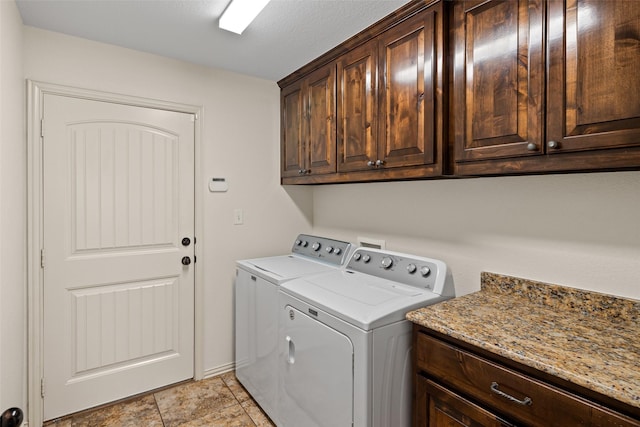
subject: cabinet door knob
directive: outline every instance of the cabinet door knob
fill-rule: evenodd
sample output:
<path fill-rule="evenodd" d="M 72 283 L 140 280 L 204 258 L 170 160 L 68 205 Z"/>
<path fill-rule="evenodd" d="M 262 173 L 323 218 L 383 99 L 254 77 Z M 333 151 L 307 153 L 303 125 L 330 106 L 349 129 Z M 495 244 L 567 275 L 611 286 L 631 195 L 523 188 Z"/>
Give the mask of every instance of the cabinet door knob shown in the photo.
<path fill-rule="evenodd" d="M 380 159 L 376 161 L 375 164 L 377 166 L 382 166 L 386 163 L 385 162 L 384 160 L 380 160 Z"/>
<path fill-rule="evenodd" d="M 367 162 L 367 164 L 370 168 L 371 167 L 375 166 L 375 163 L 374 162 L 370 160 L 370 161 Z"/>
<path fill-rule="evenodd" d="M 548 141 L 547 146 L 552 149 L 556 149 L 560 147 L 559 146 L 558 142 L 551 140 L 552 141 Z"/>
<path fill-rule="evenodd" d="M 528 143 L 527 146 L 527 150 L 530 151 L 537 151 L 537 145 L 533 143 Z"/>

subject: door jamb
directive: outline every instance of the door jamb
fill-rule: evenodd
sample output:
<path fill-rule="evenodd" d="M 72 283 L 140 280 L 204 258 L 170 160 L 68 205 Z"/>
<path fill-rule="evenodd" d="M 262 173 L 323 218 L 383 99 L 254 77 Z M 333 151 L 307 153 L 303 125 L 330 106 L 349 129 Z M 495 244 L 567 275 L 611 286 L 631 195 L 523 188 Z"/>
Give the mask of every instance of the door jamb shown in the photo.
<path fill-rule="evenodd" d="M 28 405 L 28 425 L 43 425 L 43 397 L 44 386 L 42 382 L 44 361 L 43 346 L 43 276 L 41 254 L 43 239 L 42 124 L 44 95 L 49 94 L 180 112 L 195 115 L 194 166 L 194 219 L 196 237 L 204 236 L 204 226 L 202 214 L 204 191 L 200 184 L 202 181 L 202 127 L 204 110 L 202 106 L 190 105 L 79 88 L 36 81 L 27 80 L 27 275 L 28 367 L 27 371 Z M 194 264 L 194 380 L 204 379 L 204 288 L 203 269 Z M 201 237 L 194 249 L 196 258 L 203 259 L 204 243 Z"/>

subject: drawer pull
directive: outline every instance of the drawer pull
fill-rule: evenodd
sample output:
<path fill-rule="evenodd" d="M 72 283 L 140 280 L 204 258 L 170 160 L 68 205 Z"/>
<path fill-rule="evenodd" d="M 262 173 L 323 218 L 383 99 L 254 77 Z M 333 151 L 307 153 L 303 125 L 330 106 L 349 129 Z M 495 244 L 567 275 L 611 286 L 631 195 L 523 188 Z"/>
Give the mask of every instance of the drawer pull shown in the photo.
<path fill-rule="evenodd" d="M 498 389 L 499 385 L 498 383 L 494 382 L 492 382 L 490 388 L 492 392 L 511 401 L 524 406 L 530 406 L 532 403 L 532 399 L 528 397 L 526 397 L 522 400 L 520 400 Z"/>

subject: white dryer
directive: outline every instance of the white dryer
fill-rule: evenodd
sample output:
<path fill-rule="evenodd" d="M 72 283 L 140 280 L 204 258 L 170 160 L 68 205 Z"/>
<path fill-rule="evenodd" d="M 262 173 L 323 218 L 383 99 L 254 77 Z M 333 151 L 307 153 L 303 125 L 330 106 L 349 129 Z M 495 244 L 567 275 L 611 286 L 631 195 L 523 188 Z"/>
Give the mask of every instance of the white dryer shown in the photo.
<path fill-rule="evenodd" d="M 454 297 L 453 283 L 445 262 L 405 254 L 358 247 L 354 252 L 345 269 L 301 278 L 281 284 L 279 295 L 280 314 L 279 395 L 279 426 L 286 427 L 366 427 L 411 426 L 411 341 L 412 325 L 404 318 L 408 311 Z"/>
<path fill-rule="evenodd" d="M 322 237 L 300 234 L 295 241 L 290 254 L 277 256 L 237 261 L 237 267 L 235 287 L 235 359 L 236 377 L 273 421 L 278 423 L 277 403 L 278 384 L 277 367 L 277 338 L 279 309 L 277 301 L 278 288 L 282 283 L 302 276 L 332 271 L 343 266 L 350 254 L 352 246 L 347 242 Z"/>

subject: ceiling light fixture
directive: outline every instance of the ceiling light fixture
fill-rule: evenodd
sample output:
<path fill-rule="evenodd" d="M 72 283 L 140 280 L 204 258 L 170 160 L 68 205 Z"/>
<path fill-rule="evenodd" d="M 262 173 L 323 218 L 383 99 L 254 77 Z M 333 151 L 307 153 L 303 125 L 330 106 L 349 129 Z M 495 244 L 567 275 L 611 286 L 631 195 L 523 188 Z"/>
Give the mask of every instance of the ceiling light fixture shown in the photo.
<path fill-rule="evenodd" d="M 219 19 L 219 28 L 236 33 L 241 34 L 246 28 L 264 8 L 270 0 L 232 0 Z"/>

